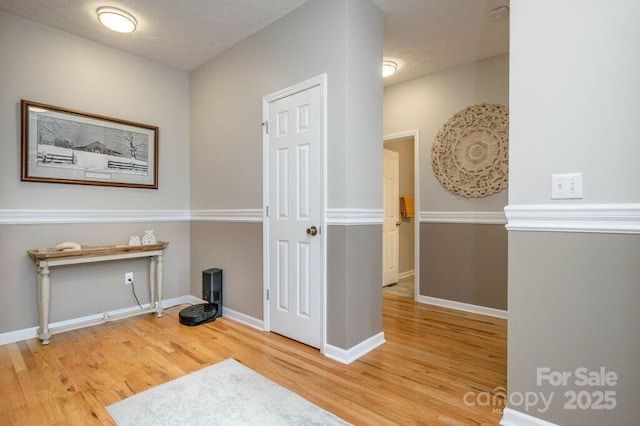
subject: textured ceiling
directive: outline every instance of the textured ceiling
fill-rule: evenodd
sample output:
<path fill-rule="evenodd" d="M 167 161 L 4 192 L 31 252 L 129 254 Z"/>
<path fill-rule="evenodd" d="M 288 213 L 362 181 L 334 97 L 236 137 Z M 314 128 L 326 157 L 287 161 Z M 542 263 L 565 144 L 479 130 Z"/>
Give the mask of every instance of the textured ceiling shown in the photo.
<path fill-rule="evenodd" d="M 240 41 L 254 34 L 302 4 L 307 0 L 42 0 L 0 0 L 1 9 L 153 61 L 165 64 L 180 70 L 191 71 Z M 384 57 L 394 61 L 399 65 L 397 74 L 385 80 L 385 87 L 448 68 L 508 52 L 509 19 L 494 21 L 487 13 L 494 7 L 509 4 L 509 0 L 371 0 L 383 11 L 385 24 Z M 105 5 L 122 8 L 133 14 L 138 21 L 138 29 L 132 34 L 113 33 L 98 23 L 95 13 L 97 8 Z"/>
<path fill-rule="evenodd" d="M 508 52 L 509 48 L 509 19 L 495 20 L 487 15 L 490 10 L 499 6 L 509 5 L 509 0 L 372 0 L 384 13 L 385 32 L 384 37 L 384 58 L 398 63 L 398 70 L 396 74 L 385 79 L 385 87 L 456 66 Z"/>
<path fill-rule="evenodd" d="M 153 61 L 165 64 L 180 70 L 191 71 L 239 42 L 259 31 L 308 0 L 0 0 L 0 9 L 77 35 Z M 102 26 L 97 19 L 96 11 L 99 6 L 108 6 L 120 8 L 129 12 L 136 18 L 138 25 L 134 33 L 126 34 L 116 33 Z"/>

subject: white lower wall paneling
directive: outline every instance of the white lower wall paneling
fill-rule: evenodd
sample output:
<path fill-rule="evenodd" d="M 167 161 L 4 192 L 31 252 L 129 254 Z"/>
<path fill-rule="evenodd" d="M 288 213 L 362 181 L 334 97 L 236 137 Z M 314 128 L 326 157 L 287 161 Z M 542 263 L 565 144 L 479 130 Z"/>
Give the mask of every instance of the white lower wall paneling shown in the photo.
<path fill-rule="evenodd" d="M 385 343 L 384 333 L 380 332 L 349 349 L 343 349 L 327 344 L 324 346 L 324 355 L 329 358 L 344 364 L 349 364 L 375 349 Z"/>
<path fill-rule="evenodd" d="M 509 408 L 504 408 L 503 416 L 500 422 L 500 425 L 505 426 L 558 426 L 558 425 L 529 415 Z"/>
<path fill-rule="evenodd" d="M 76 325 L 78 329 L 84 324 L 102 320 L 106 315 L 111 316 L 116 316 L 134 312 L 141 309 L 137 306 L 118 309 L 77 318 L 52 323 L 48 326 L 53 329 L 61 327 L 65 327 L 70 330 Z M 37 338 L 37 326 L 25 329 L 8 332 L 0 334 L 0 345 L 6 344 L 29 339 Z M 163 300 L 163 307 L 165 310 L 177 305 L 186 304 L 193 304 L 202 303 L 203 301 L 193 296 L 189 295 Z M 149 307 L 149 303 L 141 305 L 145 309 Z M 156 315 L 151 312 L 150 315 Z"/>
<path fill-rule="evenodd" d="M 506 319 L 507 317 L 507 311 L 498 309 L 481 306 L 460 302 L 420 295 L 418 298 L 418 302 L 452 309 L 484 315 Z"/>
<path fill-rule="evenodd" d="M 414 276 L 415 274 L 415 270 L 413 269 L 411 270 L 405 271 L 400 273 L 399 275 L 399 279 L 402 279 Z"/>
<path fill-rule="evenodd" d="M 101 320 L 107 313 L 110 317 L 134 312 L 141 309 L 137 306 L 110 311 L 73 319 L 65 320 L 50 324 L 50 328 L 81 326 L 86 323 Z M 7 344 L 28 339 L 37 338 L 37 326 L 25 329 L 8 332 L 0 334 L 0 345 Z M 224 317 L 262 331 L 264 330 L 263 321 L 241 313 L 225 307 L 223 307 L 223 317 Z M 163 300 L 163 308 L 166 310 L 178 305 L 187 304 L 195 304 L 206 303 L 205 301 L 197 297 L 189 295 Z M 145 310 L 150 305 L 147 303 L 142 305 Z M 172 321 L 174 319 L 167 319 Z"/>
<path fill-rule="evenodd" d="M 264 321 L 253 317 L 231 309 L 223 307 L 223 316 L 240 323 L 261 331 L 264 331 Z"/>

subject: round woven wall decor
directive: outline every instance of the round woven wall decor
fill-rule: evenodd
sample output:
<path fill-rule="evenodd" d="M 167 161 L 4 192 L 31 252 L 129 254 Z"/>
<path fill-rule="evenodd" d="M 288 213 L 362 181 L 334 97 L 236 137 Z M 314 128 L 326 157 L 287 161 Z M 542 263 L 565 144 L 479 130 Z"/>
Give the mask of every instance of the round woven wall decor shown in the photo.
<path fill-rule="evenodd" d="M 436 177 L 441 184 L 453 193 L 466 197 L 484 197 L 498 192 L 507 187 L 508 181 L 508 109 L 502 105 L 490 104 L 481 104 L 466 108 L 455 114 L 445 123 L 436 136 L 432 148 L 432 166 Z"/>

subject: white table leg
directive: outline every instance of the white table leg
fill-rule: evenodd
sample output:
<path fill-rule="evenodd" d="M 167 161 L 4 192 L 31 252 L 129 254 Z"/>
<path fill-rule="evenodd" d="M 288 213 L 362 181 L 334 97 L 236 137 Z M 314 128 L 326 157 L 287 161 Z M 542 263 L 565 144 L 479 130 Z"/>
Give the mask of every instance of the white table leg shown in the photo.
<path fill-rule="evenodd" d="M 156 262 L 154 257 L 151 256 L 149 266 L 149 279 L 150 301 L 150 309 L 157 311 L 156 298 Z"/>
<path fill-rule="evenodd" d="M 156 269 L 156 275 L 157 297 L 158 303 L 156 312 L 158 317 L 162 317 L 163 315 L 162 297 L 163 275 L 163 259 L 162 255 L 158 255 L 156 261 L 157 262 Z"/>
<path fill-rule="evenodd" d="M 37 282 L 39 301 L 39 325 L 38 336 L 43 345 L 47 345 L 51 336 L 48 326 L 49 322 L 50 304 L 50 275 L 48 266 L 46 263 L 43 265 L 38 267 L 37 276 Z"/>

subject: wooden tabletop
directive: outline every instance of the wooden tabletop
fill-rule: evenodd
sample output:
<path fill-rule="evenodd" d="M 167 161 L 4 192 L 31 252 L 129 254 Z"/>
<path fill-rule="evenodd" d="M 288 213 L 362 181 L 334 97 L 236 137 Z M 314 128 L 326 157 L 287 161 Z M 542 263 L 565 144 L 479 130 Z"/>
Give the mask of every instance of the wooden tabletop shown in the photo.
<path fill-rule="evenodd" d="M 133 252 L 141 252 L 157 250 L 163 250 L 168 246 L 168 242 L 159 241 L 154 244 L 131 246 L 125 243 L 119 244 L 113 244 L 91 245 L 82 246 L 80 250 L 59 251 L 54 248 L 43 248 L 26 250 L 29 257 L 35 262 L 46 260 L 65 258 L 77 258 L 86 257 L 105 256 Z"/>

